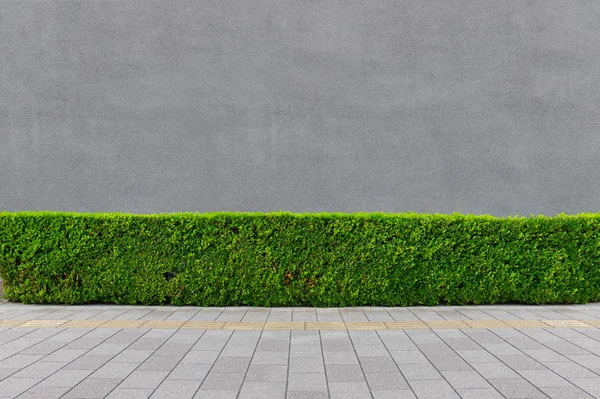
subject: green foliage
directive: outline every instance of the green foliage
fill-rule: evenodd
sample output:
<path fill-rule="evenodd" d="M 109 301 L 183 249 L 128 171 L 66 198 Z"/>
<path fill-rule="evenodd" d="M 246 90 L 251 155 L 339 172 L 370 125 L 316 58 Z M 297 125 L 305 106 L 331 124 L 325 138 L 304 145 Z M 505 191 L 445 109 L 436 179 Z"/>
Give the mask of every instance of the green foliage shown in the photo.
<path fill-rule="evenodd" d="M 6 299 L 28 303 L 82 303 L 163 304 L 213 306 L 247 305 L 256 306 L 406 306 L 410 305 L 520 303 L 581 303 L 600 300 L 600 215 L 595 214 L 503 218 L 483 216 L 399 214 L 343 214 L 235 213 L 143 215 L 22 212 L 0 214 L 0 273 L 3 279 Z"/>

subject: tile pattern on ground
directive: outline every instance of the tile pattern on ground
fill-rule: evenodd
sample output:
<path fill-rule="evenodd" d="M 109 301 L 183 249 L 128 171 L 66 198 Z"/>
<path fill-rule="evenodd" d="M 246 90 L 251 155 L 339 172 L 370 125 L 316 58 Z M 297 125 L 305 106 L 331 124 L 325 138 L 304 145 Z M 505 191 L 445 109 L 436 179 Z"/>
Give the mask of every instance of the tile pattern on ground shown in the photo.
<path fill-rule="evenodd" d="M 86 306 L 49 306 L 3 303 L 0 307 L 0 397 L 23 398 L 97 398 L 393 398 L 600 398 L 600 304 L 567 306 L 495 306 L 325 309 L 291 308 L 270 309 L 241 307 L 213 308 L 90 305 Z"/>

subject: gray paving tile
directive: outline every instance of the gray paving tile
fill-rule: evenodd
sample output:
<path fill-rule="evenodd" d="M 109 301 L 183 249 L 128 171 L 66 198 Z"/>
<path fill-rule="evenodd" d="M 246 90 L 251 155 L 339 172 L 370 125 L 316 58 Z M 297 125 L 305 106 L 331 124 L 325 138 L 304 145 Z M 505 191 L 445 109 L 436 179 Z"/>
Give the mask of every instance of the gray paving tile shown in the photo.
<path fill-rule="evenodd" d="M 323 373 L 325 372 L 324 367 L 323 359 L 319 358 L 291 358 L 289 365 L 289 373 L 313 373 L 318 372 Z"/>
<path fill-rule="evenodd" d="M 256 347 L 256 351 L 288 351 L 291 343 L 287 340 L 275 339 L 261 339 Z"/>
<path fill-rule="evenodd" d="M 139 370 L 146 371 L 156 370 L 157 371 L 170 371 L 178 364 L 182 357 L 180 356 L 163 356 L 151 355 L 139 366 Z"/>
<path fill-rule="evenodd" d="M 389 357 L 360 357 L 360 363 L 365 373 L 370 373 L 393 372 L 398 370 L 398 369 L 393 359 Z"/>
<path fill-rule="evenodd" d="M 409 379 L 409 383 L 418 398 L 438 399 L 459 399 L 459 397 L 452 387 L 444 380 L 426 380 L 410 381 Z"/>
<path fill-rule="evenodd" d="M 355 347 L 361 346 L 380 345 L 382 344 L 382 341 L 378 335 L 376 331 L 368 331 L 352 330 L 348 332 L 350 338 L 352 342 Z"/>
<path fill-rule="evenodd" d="M 205 378 L 209 371 L 212 365 L 206 364 L 199 364 L 181 363 L 175 367 L 168 376 L 167 379 L 186 380 L 194 380 L 201 381 Z"/>
<path fill-rule="evenodd" d="M 292 346 L 297 345 L 321 345 L 321 337 L 327 337 L 331 333 L 336 333 L 336 336 L 343 336 L 340 331 L 316 331 L 310 330 L 291 330 L 291 342 Z"/>
<path fill-rule="evenodd" d="M 17 398 L 22 399 L 56 399 L 60 398 L 72 388 L 68 387 L 53 387 L 36 385 L 26 391 Z"/>
<path fill-rule="evenodd" d="M 41 381 L 41 378 L 22 378 L 8 377 L 0 382 L 0 395 L 3 395 L 5 397 L 15 397 L 19 395 L 35 385 Z"/>
<path fill-rule="evenodd" d="M 228 345 L 256 346 L 261 336 L 261 331 L 253 331 L 237 330 L 233 332 L 233 333 L 227 344 Z"/>
<path fill-rule="evenodd" d="M 246 382 L 285 382 L 287 379 L 287 374 L 288 370 L 287 366 L 283 365 L 273 365 L 251 364 L 246 375 Z"/>
<path fill-rule="evenodd" d="M 327 391 L 293 391 L 287 393 L 287 399 L 330 399 L 329 395 Z"/>
<path fill-rule="evenodd" d="M 120 379 L 93 379 L 89 378 L 82 381 L 64 396 L 64 398 L 75 398 L 80 399 L 103 398 L 109 394 L 122 380 Z"/>
<path fill-rule="evenodd" d="M 111 359 L 111 363 L 140 363 L 145 361 L 153 352 L 153 350 L 137 350 L 125 349 L 113 358 Z"/>
<path fill-rule="evenodd" d="M 369 345 L 357 347 L 355 349 L 356 353 L 360 359 L 360 357 L 388 357 L 389 353 L 385 346 L 382 344 L 378 345 Z"/>
<path fill-rule="evenodd" d="M 242 385 L 238 399 L 285 399 L 286 386 L 285 382 L 246 382 Z"/>
<path fill-rule="evenodd" d="M 447 344 L 446 340 L 449 339 L 453 339 L 470 340 L 472 341 L 469 337 L 460 330 L 458 329 L 447 329 L 433 328 L 432 331 L 433 332 L 440 338 L 441 338 L 443 342 Z"/>
<path fill-rule="evenodd" d="M 213 364 L 219 356 L 220 351 L 198 351 L 194 350 L 187 353 L 185 357 L 182 359 L 181 363 L 200 364 Z"/>
<path fill-rule="evenodd" d="M 444 342 L 450 347 L 454 350 L 480 350 L 483 348 L 470 338 L 444 338 Z"/>
<path fill-rule="evenodd" d="M 215 390 L 199 390 L 194 397 L 194 399 L 237 399 L 238 391 Z"/>
<path fill-rule="evenodd" d="M 524 349 L 546 349 L 543 345 L 536 341 L 528 337 L 524 336 L 517 337 L 508 337 L 504 338 L 508 343 L 516 348 L 523 350 Z M 508 330 L 511 331 L 513 330 Z"/>
<path fill-rule="evenodd" d="M 409 308 L 409 310 L 417 317 L 421 320 L 424 321 L 429 321 L 444 320 L 441 316 L 431 309 L 417 307 Z"/>
<path fill-rule="evenodd" d="M 407 382 L 401 374 L 397 371 L 393 372 L 387 372 L 365 373 L 366 378 L 370 388 L 373 391 L 392 391 L 405 390 L 410 389 Z"/>
<path fill-rule="evenodd" d="M 490 389 L 481 389 L 478 388 L 474 389 L 457 389 L 458 393 L 462 399 L 504 399 L 504 397 L 496 390 L 492 388 Z"/>
<path fill-rule="evenodd" d="M 169 373 L 168 371 L 143 371 L 137 370 L 128 375 L 119 386 L 119 388 L 141 388 L 152 389 L 156 388 Z"/>
<path fill-rule="evenodd" d="M 417 350 L 418 351 L 394 351 L 390 352 L 394 361 L 398 364 L 431 364 L 429 360 L 423 354 L 423 353 Z"/>
<path fill-rule="evenodd" d="M 516 398 L 544 398 L 547 396 L 526 380 L 522 378 L 511 378 L 507 379 L 503 378 L 491 378 L 487 380 L 504 396 L 509 399 Z"/>
<path fill-rule="evenodd" d="M 101 344 L 105 339 L 105 337 L 95 337 L 85 336 L 78 339 L 64 346 L 65 349 L 87 349 L 89 350 Z"/>
<path fill-rule="evenodd" d="M 40 383 L 41 386 L 54 387 L 74 387 L 82 381 L 87 377 L 94 371 L 90 370 L 59 370 L 54 374 L 50 376 L 44 380 Z"/>
<path fill-rule="evenodd" d="M 571 378 L 593 378 L 598 376 L 585 368 L 573 362 L 548 362 L 543 364 L 548 368 L 552 370 L 561 376 L 568 379 Z"/>
<path fill-rule="evenodd" d="M 102 366 L 111 359 L 112 356 L 108 355 L 83 355 L 64 367 L 65 370 L 96 370 Z"/>
<path fill-rule="evenodd" d="M 538 387 L 554 387 L 567 386 L 571 385 L 569 382 L 552 371 L 550 370 L 520 370 L 518 373 L 534 385 Z"/>
<path fill-rule="evenodd" d="M 166 342 L 167 338 L 144 338 L 139 339 L 134 343 L 127 348 L 129 350 L 150 350 L 154 351 Z"/>
<path fill-rule="evenodd" d="M 567 355 L 568 358 L 573 361 L 587 368 L 600 368 L 600 356 L 594 355 Z"/>
<path fill-rule="evenodd" d="M 218 372 L 246 372 L 250 363 L 251 357 L 226 357 L 220 356 L 216 361 L 213 367 L 213 371 Z"/>
<path fill-rule="evenodd" d="M 270 311 L 271 310 L 267 308 L 261 309 L 256 309 L 250 308 L 242 320 L 244 322 L 263 322 L 267 320 L 269 316 Z"/>
<path fill-rule="evenodd" d="M 224 308 L 203 308 L 190 320 L 214 321 L 224 310 Z"/>
<path fill-rule="evenodd" d="M 63 343 L 66 345 L 70 343 L 74 340 L 91 331 L 90 329 L 68 329 L 61 332 L 44 341 L 45 343 L 56 342 Z"/>
<path fill-rule="evenodd" d="M 164 339 L 168 340 L 179 330 L 175 329 L 151 329 L 144 335 L 143 339 Z"/>
<path fill-rule="evenodd" d="M 261 364 L 282 365 L 288 365 L 288 357 L 291 355 L 286 352 L 257 352 L 252 359 L 251 364 Z"/>
<path fill-rule="evenodd" d="M 448 309 L 436 308 L 433 310 L 444 319 L 447 320 L 464 320 L 465 316 L 461 313 L 456 310 L 452 309 Z"/>
<path fill-rule="evenodd" d="M 44 355 L 23 355 L 17 354 L 1 361 L 0 364 L 0 368 L 24 368 L 37 361 L 41 359 Z"/>
<path fill-rule="evenodd" d="M 323 357 L 322 351 L 320 346 L 309 346 L 305 345 L 301 346 L 296 346 L 292 344 L 290 355 L 292 357 L 316 357 L 320 358 Z M 286 352 L 259 352 L 261 355 L 267 353 L 288 353 Z"/>
<path fill-rule="evenodd" d="M 507 343 L 503 343 L 485 344 L 485 343 L 480 345 L 486 350 L 492 354 L 497 356 L 500 355 L 519 355 L 522 353 L 518 349 L 511 345 Z"/>
<path fill-rule="evenodd" d="M 331 398 L 361 398 L 370 397 L 370 394 L 368 386 L 366 382 L 329 382 L 329 389 Z"/>
<path fill-rule="evenodd" d="M 119 378 L 123 379 L 136 369 L 139 365 L 139 363 L 118 363 L 110 361 L 104 365 L 92 374 L 91 374 L 90 378 Z"/>
<path fill-rule="evenodd" d="M 478 372 L 486 379 L 495 378 L 519 378 L 519 375 L 514 371 L 502 363 L 498 362 L 493 363 L 471 363 L 472 367 Z"/>
<path fill-rule="evenodd" d="M 245 315 L 247 311 L 247 309 L 238 309 L 231 307 L 229 307 L 224 309 L 222 313 L 218 316 L 216 320 L 219 321 L 223 321 L 238 322 L 242 320 L 242 319 Z"/>
<path fill-rule="evenodd" d="M 165 380 L 161 384 L 151 396 L 152 399 L 189 399 L 193 398 L 200 385 L 201 381 Z"/>
<path fill-rule="evenodd" d="M 0 381 L 8 377 L 21 370 L 20 368 L 0 368 Z"/>
<path fill-rule="evenodd" d="M 106 399 L 146 399 L 150 397 L 154 391 L 153 389 L 145 389 L 135 388 L 129 389 L 117 388 L 108 395 Z"/>
<path fill-rule="evenodd" d="M 386 310 L 385 308 L 372 308 L 366 307 L 368 308 L 363 308 L 363 311 L 366 316 L 369 320 L 370 321 L 392 321 L 394 320 L 391 316 Z"/>
<path fill-rule="evenodd" d="M 565 341 L 560 342 L 546 342 L 545 345 L 551 349 L 561 354 L 566 355 L 589 355 L 590 352 L 575 345 Z"/>
<path fill-rule="evenodd" d="M 316 313 L 314 309 L 302 308 L 293 308 L 292 311 L 292 321 L 299 322 L 313 322 L 317 321 Z"/>
<path fill-rule="evenodd" d="M 351 341 L 348 339 L 323 339 L 322 342 L 322 347 L 324 352 L 333 351 L 350 351 L 354 350 Z"/>
<path fill-rule="evenodd" d="M 428 356 L 428 358 L 431 362 L 437 369 L 441 371 L 464 370 L 472 370 L 472 367 L 468 364 L 460 357 L 457 355 L 446 356 L 442 355 L 443 356 Z"/>
<path fill-rule="evenodd" d="M 334 352 L 323 352 L 325 364 L 359 364 L 358 357 L 354 351 L 338 351 Z M 366 357 L 363 359 L 372 359 Z"/>
<path fill-rule="evenodd" d="M 124 344 L 128 345 L 132 344 L 137 340 L 146 334 L 147 330 L 145 329 L 134 329 L 136 330 L 128 329 L 124 329 L 107 339 L 104 343 L 109 344 Z"/>
<path fill-rule="evenodd" d="M 492 388 L 490 384 L 475 371 L 442 371 L 441 373 L 444 377 L 451 385 L 453 387 L 457 389 L 487 388 L 488 389 Z"/>
<path fill-rule="evenodd" d="M 273 308 L 275 309 L 271 309 L 271 313 L 269 315 L 267 321 L 270 322 L 287 322 L 291 321 L 292 315 L 292 311 L 291 309 L 279 308 Z"/>
<path fill-rule="evenodd" d="M 595 378 L 573 378 L 569 379 L 573 384 L 590 394 L 597 397 L 600 397 L 600 377 Z"/>
<path fill-rule="evenodd" d="M 205 332 L 205 330 L 183 329 L 184 330 L 179 330 L 168 339 L 167 343 L 174 344 L 187 344 L 192 346 L 196 344 L 201 337 Z"/>
<path fill-rule="evenodd" d="M 37 362 L 30 365 L 13 375 L 13 377 L 21 378 L 25 377 L 34 378 L 45 378 L 57 371 L 63 367 L 68 363 L 64 362 Z"/>
<path fill-rule="evenodd" d="M 447 346 L 444 342 L 434 331 L 426 329 L 417 329 L 415 330 L 406 330 L 405 332 L 407 336 L 409 336 L 412 341 L 420 347 L 423 345 L 434 345 Z"/>
<path fill-rule="evenodd" d="M 199 309 L 182 309 L 174 312 L 168 317 L 164 320 L 175 321 L 187 321 L 194 317 L 199 311 Z"/>
<path fill-rule="evenodd" d="M 288 376 L 288 391 L 327 391 L 326 379 L 325 378 L 325 373 L 290 373 Z"/>
<path fill-rule="evenodd" d="M 255 345 L 250 346 L 244 345 L 232 345 L 228 344 L 223 350 L 220 355 L 222 357 L 251 357 L 255 351 Z"/>
<path fill-rule="evenodd" d="M 318 337 L 322 340 L 343 340 L 347 341 L 351 339 L 350 338 L 348 332 L 344 330 L 331 330 L 313 331 L 307 330 L 309 331 L 294 331 L 292 336 L 294 340 L 298 337 L 306 336 L 310 337 L 311 336 Z"/>
<path fill-rule="evenodd" d="M 347 365 L 343 364 L 331 364 L 326 367 L 327 379 L 330 382 L 361 382 L 366 380 L 360 366 L 352 364 Z"/>
<path fill-rule="evenodd" d="M 589 395 L 580 389 L 572 385 L 571 386 L 557 387 L 541 387 L 540 390 L 541 390 L 552 399 L 592 399 L 593 397 Z"/>
<path fill-rule="evenodd" d="M 170 343 L 168 340 L 164 345 L 157 349 L 154 355 L 159 356 L 178 356 L 182 357 L 192 348 L 193 344 L 189 343 Z"/>
<path fill-rule="evenodd" d="M 291 337 L 291 331 L 281 330 L 263 330 L 262 333 L 261 338 L 270 339 L 274 339 L 285 340 L 290 343 Z"/>
<path fill-rule="evenodd" d="M 427 356 L 451 356 L 457 354 L 449 346 L 444 343 L 430 343 L 428 344 L 417 344 L 418 348 L 422 352 Z"/>
<path fill-rule="evenodd" d="M 463 332 L 478 344 L 480 345 L 491 344 L 503 344 L 506 342 L 501 338 L 489 331 L 472 329 L 474 330 L 466 330 Z"/>
<path fill-rule="evenodd" d="M 522 349 L 523 352 L 534 359 L 540 362 L 566 362 L 570 360 L 562 355 L 550 349 L 545 348 L 543 349 Z"/>
<path fill-rule="evenodd" d="M 399 368 L 402 373 L 406 379 L 410 381 L 421 380 L 430 380 L 441 379 L 443 378 L 439 372 L 430 364 L 398 364 Z"/>
<path fill-rule="evenodd" d="M 49 342 L 43 341 L 19 353 L 22 354 L 30 354 L 47 355 L 61 348 L 67 344 L 60 342 Z"/>
<path fill-rule="evenodd" d="M 509 367 L 515 370 L 542 370 L 546 368 L 545 366 L 531 358 L 525 355 L 511 355 L 507 356 L 501 355 L 496 356 Z"/>
<path fill-rule="evenodd" d="M 335 308 L 318 308 L 317 310 L 316 308 L 317 317 L 318 321 L 323 322 L 339 321 L 343 321 L 339 309 Z"/>
<path fill-rule="evenodd" d="M 207 376 L 202 385 L 200 389 L 203 390 L 209 390 L 232 391 L 238 392 L 242 384 L 244 377 L 244 373 L 229 373 L 215 372 L 211 371 Z"/>
<path fill-rule="evenodd" d="M 126 344 L 110 344 L 105 342 L 90 350 L 86 355 L 107 355 L 114 356 L 124 350 L 128 345 Z"/>
<path fill-rule="evenodd" d="M 398 337 L 392 338 L 382 337 L 382 341 L 386 347 L 390 351 L 419 351 L 419 349 L 414 342 L 407 337 Z"/>
<path fill-rule="evenodd" d="M 413 390 L 398 390 L 394 391 L 376 391 L 372 392 L 374 399 L 416 399 L 416 397 L 412 391 Z"/>
<path fill-rule="evenodd" d="M 174 311 L 168 311 L 157 309 L 154 310 L 140 317 L 139 316 L 139 320 L 164 320 L 173 315 Z"/>

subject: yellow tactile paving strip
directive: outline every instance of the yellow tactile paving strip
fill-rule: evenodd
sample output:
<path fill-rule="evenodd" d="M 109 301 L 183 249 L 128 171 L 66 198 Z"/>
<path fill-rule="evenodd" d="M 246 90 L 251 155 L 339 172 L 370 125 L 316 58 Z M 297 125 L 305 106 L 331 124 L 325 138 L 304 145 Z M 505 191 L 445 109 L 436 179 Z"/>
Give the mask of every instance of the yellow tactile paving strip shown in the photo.
<path fill-rule="evenodd" d="M 481 320 L 415 321 L 351 322 L 235 322 L 201 321 L 134 320 L 6 320 L 0 319 L 0 327 L 43 328 L 116 328 L 183 329 L 216 330 L 397 330 L 420 329 L 477 329 L 500 328 L 600 328 L 600 320 Z"/>

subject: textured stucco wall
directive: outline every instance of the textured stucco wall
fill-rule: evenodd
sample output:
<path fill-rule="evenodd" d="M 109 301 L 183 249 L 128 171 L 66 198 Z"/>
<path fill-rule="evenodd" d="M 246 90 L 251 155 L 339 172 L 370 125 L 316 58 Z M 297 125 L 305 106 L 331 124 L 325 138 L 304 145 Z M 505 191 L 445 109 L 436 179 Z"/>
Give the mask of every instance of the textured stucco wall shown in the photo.
<path fill-rule="evenodd" d="M 496 215 L 600 211 L 600 2 L 596 0 L 150 0 L 1 1 L 0 6 L 0 210 L 39 210 L 153 212 L 239 210 L 434 212 L 490 213 Z"/>

